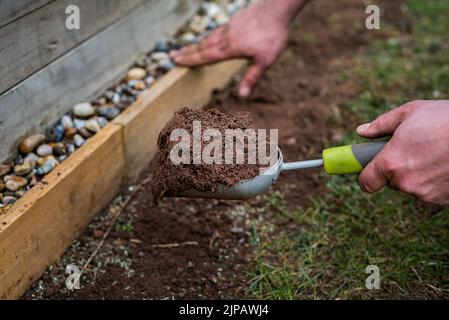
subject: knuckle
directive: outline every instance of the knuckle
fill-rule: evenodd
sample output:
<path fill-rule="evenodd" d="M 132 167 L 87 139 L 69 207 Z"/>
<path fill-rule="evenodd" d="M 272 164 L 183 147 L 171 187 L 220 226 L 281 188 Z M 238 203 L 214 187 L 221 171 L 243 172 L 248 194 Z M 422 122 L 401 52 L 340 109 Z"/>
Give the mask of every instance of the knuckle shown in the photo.
<path fill-rule="evenodd" d="M 412 181 L 407 180 L 405 179 L 401 179 L 403 180 L 399 180 L 397 184 L 400 191 L 410 194 L 412 194 L 417 197 L 419 198 L 420 197 L 418 189 L 416 187 L 415 183 Z"/>
<path fill-rule="evenodd" d="M 371 123 L 372 128 L 376 130 L 377 131 L 381 130 L 383 128 L 385 121 L 385 119 L 384 115 L 382 115 L 378 117 Z"/>
<path fill-rule="evenodd" d="M 429 189 L 427 188 L 420 182 L 418 177 L 412 177 L 404 175 L 398 179 L 397 182 L 398 189 L 403 192 L 406 193 L 414 195 L 417 198 L 421 199 L 429 195 Z"/>
<path fill-rule="evenodd" d="M 379 175 L 381 175 L 389 179 L 392 179 L 397 172 L 400 171 L 401 167 L 401 163 L 400 161 L 396 161 L 394 158 L 382 156 L 379 156 L 376 160 L 377 165 L 376 167 Z"/>
<path fill-rule="evenodd" d="M 414 194 L 416 198 L 417 198 L 422 201 L 425 202 L 433 204 L 439 204 L 439 202 L 437 194 L 431 190 L 434 188 L 427 188 L 422 186 L 418 188 L 417 188 Z"/>
<path fill-rule="evenodd" d="M 424 100 L 415 100 L 411 101 L 407 103 L 403 106 L 405 110 L 415 109 L 420 106 L 422 105 L 423 101 Z"/>

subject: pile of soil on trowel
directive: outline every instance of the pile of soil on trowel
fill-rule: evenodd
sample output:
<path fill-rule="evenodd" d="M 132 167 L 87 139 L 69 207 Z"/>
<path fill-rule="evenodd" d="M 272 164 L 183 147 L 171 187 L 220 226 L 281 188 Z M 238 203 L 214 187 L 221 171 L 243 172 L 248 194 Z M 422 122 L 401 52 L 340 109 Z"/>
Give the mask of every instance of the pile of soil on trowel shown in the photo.
<path fill-rule="evenodd" d="M 233 163 L 229 164 L 224 163 L 225 155 L 225 129 L 256 129 L 252 116 L 249 112 L 243 112 L 237 111 L 228 113 L 224 113 L 214 108 L 207 110 L 201 110 L 184 108 L 175 113 L 174 117 L 169 121 L 161 132 L 158 138 L 159 155 L 156 166 L 152 191 L 155 203 L 164 196 L 174 196 L 185 190 L 194 189 L 200 191 L 214 191 L 217 185 L 224 185 L 231 186 L 243 180 L 250 179 L 260 174 L 259 164 L 248 164 L 248 142 L 244 144 L 244 164 L 236 164 L 235 158 L 236 153 L 234 148 Z M 193 121 L 201 121 L 201 131 L 203 134 L 206 129 L 214 129 L 219 130 L 222 136 L 222 164 L 205 164 L 203 160 L 200 164 L 193 164 Z M 171 132 L 176 129 L 185 129 L 190 135 L 190 164 L 174 164 L 170 158 L 170 153 L 172 149 L 179 141 L 170 141 Z M 201 146 L 201 153 L 208 144 L 203 142 Z M 267 143 L 266 150 L 269 151 L 269 143 Z"/>

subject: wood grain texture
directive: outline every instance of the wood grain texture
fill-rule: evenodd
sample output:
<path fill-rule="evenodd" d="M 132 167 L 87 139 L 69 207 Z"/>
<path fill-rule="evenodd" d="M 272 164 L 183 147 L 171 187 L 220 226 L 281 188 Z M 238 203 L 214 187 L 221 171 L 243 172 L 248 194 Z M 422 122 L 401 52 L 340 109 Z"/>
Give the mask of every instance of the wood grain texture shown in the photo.
<path fill-rule="evenodd" d="M 161 0 L 94 0 L 88 1 L 82 0 L 57 0 L 37 9 L 25 16 L 0 28 L 0 60 L 0 94 L 25 78 L 48 64 L 96 33 L 120 18 L 126 15 L 144 3 L 160 1 Z M 65 10 L 68 5 L 77 5 L 80 10 L 80 30 L 68 30 L 65 25 L 66 17 Z"/>
<path fill-rule="evenodd" d="M 2 139 L 0 146 L 0 162 L 9 158 L 15 154 L 20 139 L 31 133 L 43 131 L 63 114 L 72 108 L 75 103 L 87 100 L 96 94 L 104 90 L 114 81 L 123 76 L 130 64 L 140 52 L 150 51 L 156 41 L 168 36 L 178 30 L 197 9 L 199 0 L 160 0 L 149 2 L 99 33 L 9 90 L 0 96 L 0 135 Z"/>
<path fill-rule="evenodd" d="M 224 62 L 191 70 L 183 68 L 177 68 L 173 70 L 158 83 L 149 90 L 141 95 L 134 105 L 116 118 L 114 122 L 122 124 L 124 128 L 124 139 L 128 180 L 132 182 L 136 181 L 143 170 L 147 167 L 157 150 L 157 140 L 159 133 L 176 111 L 183 107 L 200 108 L 209 100 L 213 90 L 223 88 L 231 79 L 233 75 L 242 69 L 246 61 L 238 59 Z"/>
<path fill-rule="evenodd" d="M 1 27 L 37 9 L 42 7 L 55 0 L 4 0 L 0 2 L 0 27 Z"/>
<path fill-rule="evenodd" d="M 103 208 L 119 191 L 123 181 L 125 170 L 123 144 L 120 126 L 111 124 L 106 127 L 73 155 L 60 165 L 41 182 L 22 197 L 0 218 L 0 299 L 12 299 L 19 298 L 30 285 L 41 276 L 45 269 L 59 257 L 99 210 Z"/>

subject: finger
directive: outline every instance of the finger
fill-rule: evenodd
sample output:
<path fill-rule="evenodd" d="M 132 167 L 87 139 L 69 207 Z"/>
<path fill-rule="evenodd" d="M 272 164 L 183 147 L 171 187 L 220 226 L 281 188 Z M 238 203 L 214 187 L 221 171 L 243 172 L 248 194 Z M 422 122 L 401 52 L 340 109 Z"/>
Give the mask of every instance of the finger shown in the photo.
<path fill-rule="evenodd" d="M 359 184 L 362 190 L 369 193 L 374 193 L 380 190 L 389 183 L 390 179 L 387 168 L 385 168 L 381 160 L 380 161 L 381 157 L 376 157 L 366 166 L 360 174 L 358 178 Z"/>
<path fill-rule="evenodd" d="M 399 107 L 381 115 L 372 122 L 363 124 L 357 127 L 357 133 L 364 137 L 370 138 L 374 138 L 381 137 L 393 134 L 399 125 L 403 122 L 405 115 L 405 110 L 403 107 Z"/>
<path fill-rule="evenodd" d="M 266 69 L 267 68 L 263 65 L 259 63 L 254 63 L 249 67 L 240 83 L 239 90 L 239 95 L 243 97 L 246 97 L 250 95 L 251 89 L 260 79 L 264 73 Z"/>
<path fill-rule="evenodd" d="M 234 57 L 220 45 L 217 46 L 213 46 L 208 48 L 204 50 L 198 50 L 189 54 L 182 55 L 175 58 L 174 61 L 178 64 L 186 66 L 194 66 L 203 65 L 220 61 Z"/>
<path fill-rule="evenodd" d="M 175 50 L 170 52 L 170 56 L 176 63 L 188 66 L 194 66 L 194 65 L 210 63 L 212 61 L 204 60 L 206 61 L 201 60 L 203 55 L 206 60 L 207 56 L 202 53 L 211 48 L 216 47 L 222 49 L 224 52 L 227 46 L 225 46 L 226 40 L 224 33 L 225 28 L 219 28 L 213 32 L 208 36 L 197 43 L 192 45 L 186 46 L 179 50 Z"/>
<path fill-rule="evenodd" d="M 209 35 L 195 44 L 189 45 L 184 47 L 179 50 L 170 52 L 171 57 L 173 58 L 177 56 L 188 55 L 192 54 L 198 51 L 204 50 L 212 46 L 214 46 L 218 45 L 224 40 L 222 32 L 214 32 Z"/>

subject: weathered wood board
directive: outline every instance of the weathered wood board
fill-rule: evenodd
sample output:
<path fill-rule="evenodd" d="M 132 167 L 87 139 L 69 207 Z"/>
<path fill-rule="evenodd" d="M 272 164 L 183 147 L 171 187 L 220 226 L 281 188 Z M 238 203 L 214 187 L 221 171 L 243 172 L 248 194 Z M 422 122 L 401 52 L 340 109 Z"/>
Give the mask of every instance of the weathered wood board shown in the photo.
<path fill-rule="evenodd" d="M 122 76 L 131 63 L 139 53 L 149 51 L 157 40 L 174 33 L 197 9 L 199 1 L 195 0 L 160 0 L 149 2 L 138 8 L 59 58 L 43 69 L 35 73 L 0 96 L 0 135 L 2 139 L 0 146 L 0 162 L 12 156 L 17 149 L 18 142 L 23 136 L 33 132 L 41 132 L 60 117 L 64 113 L 71 109 L 75 103 L 86 100 L 105 89 L 115 80 Z"/>
<path fill-rule="evenodd" d="M 49 3 L 56 0 L 13 0 L 9 1 L 0 1 L 0 27 L 1 27 L 39 8 L 44 6 Z"/>
<path fill-rule="evenodd" d="M 156 140 L 160 130 L 170 118 L 176 110 L 184 106 L 199 107 L 206 103 L 214 89 L 221 88 L 228 83 L 232 76 L 244 66 L 244 60 L 235 60 L 195 69 L 175 68 L 150 89 L 142 94 L 128 109 L 103 129 L 74 154 L 23 196 L 4 214 L 0 215 L 0 298 L 12 299 L 19 298 L 32 282 L 38 279 L 48 266 L 53 263 L 100 209 L 104 207 L 119 191 L 124 182 L 133 182 L 146 167 L 156 153 Z"/>
<path fill-rule="evenodd" d="M 37 9 L 9 24 L 0 28 L 0 94 L 35 72 L 53 61 L 60 56 L 120 18 L 126 15 L 144 3 L 160 1 L 161 0 L 93 0 L 89 1 L 81 0 L 57 0 Z M 65 25 L 66 17 L 65 8 L 70 5 L 76 5 L 80 10 L 80 30 L 68 30 Z M 15 1 L 5 1 L 10 4 Z"/>

